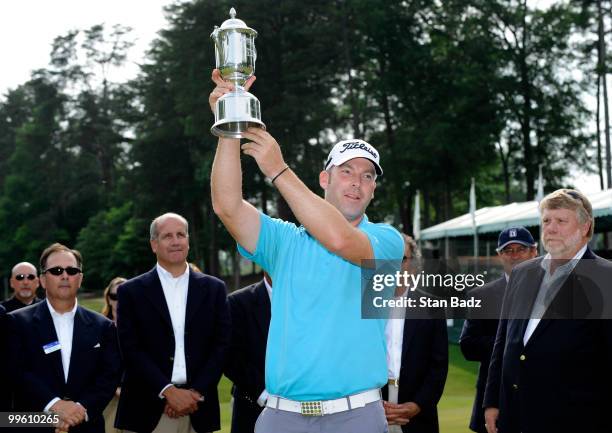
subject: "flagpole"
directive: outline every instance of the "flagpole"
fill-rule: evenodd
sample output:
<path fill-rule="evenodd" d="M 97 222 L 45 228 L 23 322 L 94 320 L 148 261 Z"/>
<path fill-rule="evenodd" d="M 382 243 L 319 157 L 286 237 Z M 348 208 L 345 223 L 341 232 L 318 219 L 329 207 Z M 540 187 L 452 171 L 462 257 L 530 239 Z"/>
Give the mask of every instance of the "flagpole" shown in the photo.
<path fill-rule="evenodd" d="M 537 190 L 535 200 L 537 202 L 538 210 L 539 221 L 538 225 L 539 225 L 540 237 L 541 239 L 541 230 L 542 232 L 541 223 L 541 219 L 539 207 L 540 203 L 544 197 L 544 182 L 542 172 L 542 164 L 539 164 L 539 168 L 537 184 Z M 538 245 L 539 254 L 542 255 L 544 251 L 541 241 L 537 243 Z"/>
<path fill-rule="evenodd" d="M 420 230 L 421 232 L 420 225 L 420 193 L 417 189 L 415 196 L 414 210 L 413 217 L 413 232 L 414 238 L 420 248 Z"/>
<path fill-rule="evenodd" d="M 476 201 L 475 182 L 475 178 L 471 178 L 471 184 L 469 198 L 470 210 L 472 221 L 472 225 L 474 233 L 473 243 L 474 259 L 474 272 L 477 273 L 479 268 L 478 259 L 479 255 L 478 250 L 478 238 L 476 220 Z"/>

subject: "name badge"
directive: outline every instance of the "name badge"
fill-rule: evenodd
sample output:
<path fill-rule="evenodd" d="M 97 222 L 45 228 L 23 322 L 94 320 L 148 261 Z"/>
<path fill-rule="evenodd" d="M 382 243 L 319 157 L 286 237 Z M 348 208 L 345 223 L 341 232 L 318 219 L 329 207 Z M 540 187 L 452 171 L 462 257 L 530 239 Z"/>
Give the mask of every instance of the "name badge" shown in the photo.
<path fill-rule="evenodd" d="M 59 341 L 54 341 L 56 342 L 49 343 L 43 346 L 43 351 L 44 349 L 45 354 L 49 354 L 56 351 L 61 349 L 61 345 L 60 345 Z"/>

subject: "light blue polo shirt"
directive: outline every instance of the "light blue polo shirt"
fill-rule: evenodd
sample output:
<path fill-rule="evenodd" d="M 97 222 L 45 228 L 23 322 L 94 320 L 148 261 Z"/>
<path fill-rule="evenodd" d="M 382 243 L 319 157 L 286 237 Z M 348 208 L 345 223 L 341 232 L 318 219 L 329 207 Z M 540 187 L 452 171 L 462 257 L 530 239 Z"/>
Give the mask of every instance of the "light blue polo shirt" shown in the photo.
<path fill-rule="evenodd" d="M 260 213 L 261 227 L 255 253 L 251 255 L 239 245 L 239 251 L 245 257 L 256 262 L 272 276 L 272 316 L 269 330 L 265 370 L 266 388 L 270 394 L 294 400 L 304 401 L 333 399 L 384 386 L 387 381 L 386 349 L 384 332 L 385 320 L 361 318 L 361 268 L 327 250 L 302 227 Z M 366 233 L 371 243 L 375 258 L 393 260 L 400 265 L 404 250 L 403 239 L 397 230 L 386 224 L 369 223 L 365 215 L 357 228 Z"/>

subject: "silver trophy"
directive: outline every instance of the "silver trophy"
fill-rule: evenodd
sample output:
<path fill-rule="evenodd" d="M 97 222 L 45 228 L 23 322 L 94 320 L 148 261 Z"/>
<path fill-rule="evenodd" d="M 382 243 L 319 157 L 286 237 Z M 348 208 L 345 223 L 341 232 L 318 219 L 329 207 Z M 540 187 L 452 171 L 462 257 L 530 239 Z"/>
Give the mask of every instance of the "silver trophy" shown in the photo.
<path fill-rule="evenodd" d="M 261 120 L 261 113 L 259 100 L 253 95 L 244 89 L 244 85 L 248 78 L 254 74 L 256 57 L 255 39 L 257 32 L 246 25 L 242 20 L 235 18 L 236 14 L 235 8 L 231 8 L 230 13 L 231 18 L 223 22 L 220 28 L 216 26 L 211 36 L 215 44 L 216 67 L 224 80 L 234 83 L 234 91 L 225 94 L 216 101 L 215 122 L 211 129 L 212 134 L 219 137 L 242 138 L 242 134 L 248 127 L 257 127 L 265 129 L 265 125 Z"/>

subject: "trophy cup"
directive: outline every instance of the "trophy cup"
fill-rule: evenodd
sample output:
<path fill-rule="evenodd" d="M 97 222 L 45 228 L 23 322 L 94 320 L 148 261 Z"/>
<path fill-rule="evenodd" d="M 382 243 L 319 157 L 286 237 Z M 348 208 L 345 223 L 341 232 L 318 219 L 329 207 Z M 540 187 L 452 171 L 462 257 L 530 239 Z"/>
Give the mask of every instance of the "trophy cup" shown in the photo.
<path fill-rule="evenodd" d="M 250 28 L 241 20 L 237 19 L 235 9 L 231 7 L 230 14 L 231 18 L 223 22 L 220 28 L 216 26 L 211 35 L 215 45 L 216 66 L 224 80 L 234 83 L 234 90 L 224 95 L 217 100 L 215 110 L 215 122 L 211 129 L 212 134 L 219 137 L 242 138 L 242 134 L 248 127 L 257 127 L 265 129 L 265 125 L 261 120 L 260 104 L 258 99 L 243 88 L 247 79 L 253 75 L 255 70 L 256 52 L 254 39 L 257 35 L 256 31 Z"/>

